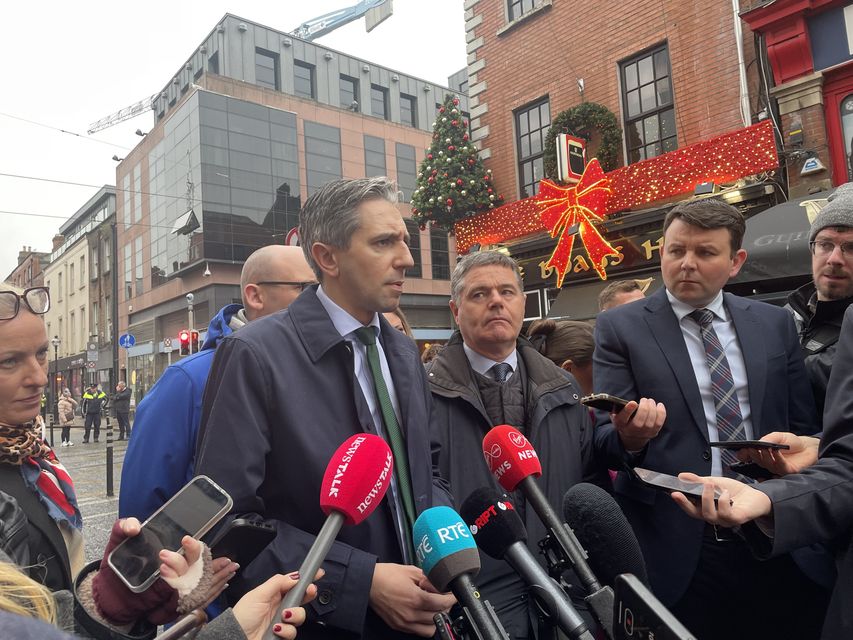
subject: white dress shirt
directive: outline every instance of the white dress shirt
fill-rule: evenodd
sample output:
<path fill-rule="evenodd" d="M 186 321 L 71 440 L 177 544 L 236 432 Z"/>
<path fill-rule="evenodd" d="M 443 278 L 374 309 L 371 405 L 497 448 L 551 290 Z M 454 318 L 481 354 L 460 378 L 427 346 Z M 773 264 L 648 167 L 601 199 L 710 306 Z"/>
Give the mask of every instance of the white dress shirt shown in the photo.
<path fill-rule="evenodd" d="M 709 441 L 713 442 L 720 440 L 716 420 L 715 400 L 713 396 L 710 373 L 706 359 L 705 350 L 698 323 L 688 316 L 695 308 L 678 300 L 667 289 L 666 294 L 678 320 L 699 389 L 706 421 Z M 745 439 L 753 439 L 747 375 L 743 355 L 737 337 L 734 325 L 725 307 L 722 290 L 706 308 L 714 313 L 712 325 L 726 356 L 732 375 L 741 413 Z M 711 447 L 712 463 L 711 475 L 723 476 L 720 449 Z"/>
<path fill-rule="evenodd" d="M 507 356 L 503 361 L 494 361 L 476 352 L 463 342 L 463 348 L 467 358 L 473 370 L 478 373 L 493 379 L 493 377 L 490 371 L 495 365 L 504 362 L 510 365 L 512 369 L 511 373 L 506 377 L 506 382 L 513 376 L 517 369 L 517 350 L 513 349 L 512 353 Z"/>

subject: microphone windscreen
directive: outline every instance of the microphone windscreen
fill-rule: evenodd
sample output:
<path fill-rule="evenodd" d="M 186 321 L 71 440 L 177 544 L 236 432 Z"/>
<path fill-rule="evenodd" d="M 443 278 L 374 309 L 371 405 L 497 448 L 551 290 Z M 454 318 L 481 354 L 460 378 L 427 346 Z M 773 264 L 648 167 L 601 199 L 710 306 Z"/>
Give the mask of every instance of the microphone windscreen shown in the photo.
<path fill-rule="evenodd" d="M 438 590 L 443 592 L 447 591 L 451 581 L 462 574 L 476 575 L 480 568 L 480 559 L 475 541 L 467 525 L 456 511 L 446 506 L 438 506 L 423 511 L 416 521 L 413 528 L 413 541 L 417 558 L 424 573 Z"/>
<path fill-rule="evenodd" d="M 362 433 L 349 437 L 335 452 L 328 463 L 321 487 L 320 504 L 324 514 L 328 515 L 333 511 L 338 512 L 345 516 L 346 524 L 357 525 L 369 516 L 384 497 L 391 480 L 393 468 L 393 458 L 390 448 L 382 438 L 373 434 Z"/>
<path fill-rule="evenodd" d="M 526 542 L 526 530 L 509 497 L 490 487 L 485 487 L 476 490 L 463 502 L 460 511 L 463 518 L 468 525 L 479 548 L 492 558 L 501 559 L 509 546 L 517 542 Z"/>
<path fill-rule="evenodd" d="M 523 434 L 514 427 L 507 425 L 501 425 L 493 428 L 485 435 L 483 442 L 483 451 L 486 462 L 495 478 L 506 491 L 510 492 L 514 491 L 519 482 L 525 478 L 532 475 L 537 477 L 541 475 L 541 464 L 535 450 Z"/>
<path fill-rule="evenodd" d="M 614 586 L 616 576 L 623 573 L 632 573 L 645 583 L 648 583 L 644 559 L 639 543 L 633 530 L 621 509 L 611 495 L 598 486 L 587 483 L 579 483 L 570 488 L 564 497 L 563 510 L 566 521 L 574 531 L 579 541 L 587 552 L 590 567 L 602 583 Z"/>

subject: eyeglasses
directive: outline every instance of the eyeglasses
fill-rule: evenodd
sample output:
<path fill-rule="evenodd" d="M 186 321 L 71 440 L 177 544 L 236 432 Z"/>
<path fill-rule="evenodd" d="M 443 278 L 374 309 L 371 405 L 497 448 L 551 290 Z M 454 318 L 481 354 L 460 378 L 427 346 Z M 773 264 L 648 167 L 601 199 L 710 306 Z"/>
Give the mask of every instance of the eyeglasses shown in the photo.
<path fill-rule="evenodd" d="M 9 320 L 15 318 L 18 314 L 20 310 L 20 302 L 23 301 L 31 313 L 38 315 L 42 315 L 48 311 L 50 307 L 50 296 L 48 287 L 36 287 L 27 289 L 20 295 L 12 291 L 0 291 L 0 320 Z"/>
<path fill-rule="evenodd" d="M 275 285 L 292 286 L 296 286 L 300 288 L 300 291 L 304 291 L 304 289 L 316 283 L 316 281 L 303 281 L 299 282 L 293 281 L 263 281 L 255 283 L 257 285 Z"/>
<path fill-rule="evenodd" d="M 846 258 L 853 257 L 853 242 L 845 242 L 838 244 L 828 240 L 816 240 L 809 243 L 811 251 L 814 255 L 822 258 L 830 256 L 834 251 L 836 247 L 840 248 L 842 255 Z"/>

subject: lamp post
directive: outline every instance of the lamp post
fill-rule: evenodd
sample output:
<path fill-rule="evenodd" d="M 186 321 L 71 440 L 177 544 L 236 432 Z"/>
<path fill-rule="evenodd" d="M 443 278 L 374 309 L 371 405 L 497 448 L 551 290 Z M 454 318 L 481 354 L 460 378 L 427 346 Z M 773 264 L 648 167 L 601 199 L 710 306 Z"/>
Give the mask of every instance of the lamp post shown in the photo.
<path fill-rule="evenodd" d="M 57 387 L 58 365 L 58 348 L 62 341 L 55 335 L 50 341 L 54 351 L 54 369 L 52 389 L 53 395 L 53 407 L 54 423 L 58 422 L 58 391 Z"/>
<path fill-rule="evenodd" d="M 191 293 L 187 293 L 186 297 L 188 308 L 188 329 L 190 338 L 189 345 L 189 354 L 192 355 L 193 351 L 193 340 L 192 342 L 194 320 L 193 313 L 193 307 L 194 295 Z"/>

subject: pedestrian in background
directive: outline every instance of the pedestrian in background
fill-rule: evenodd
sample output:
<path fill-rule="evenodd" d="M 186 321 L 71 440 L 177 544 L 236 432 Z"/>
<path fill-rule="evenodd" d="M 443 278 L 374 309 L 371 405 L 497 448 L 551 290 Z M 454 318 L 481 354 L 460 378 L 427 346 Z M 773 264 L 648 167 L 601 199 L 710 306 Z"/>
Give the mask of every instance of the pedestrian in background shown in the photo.
<path fill-rule="evenodd" d="M 83 443 L 88 445 L 92 427 L 94 424 L 94 442 L 98 443 L 99 439 L 101 420 L 101 414 L 107 401 L 106 394 L 98 388 L 97 383 L 92 383 L 82 397 L 82 412 L 84 415 L 84 436 Z"/>
<path fill-rule="evenodd" d="M 116 386 L 116 391 L 112 398 L 113 405 L 119 428 L 119 435 L 118 440 L 124 440 L 126 435 L 129 440 L 131 433 L 131 429 L 129 421 L 130 401 L 132 391 L 126 385 L 125 381 L 120 381 Z"/>
<path fill-rule="evenodd" d="M 70 440 L 70 428 L 74 418 L 76 408 L 78 404 L 71 395 L 70 389 L 65 388 L 58 402 L 58 412 L 60 425 L 62 429 L 61 434 L 61 438 L 62 446 L 73 446 L 74 443 Z"/>

